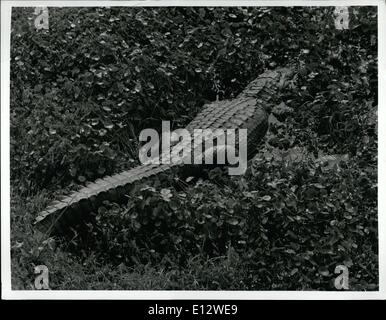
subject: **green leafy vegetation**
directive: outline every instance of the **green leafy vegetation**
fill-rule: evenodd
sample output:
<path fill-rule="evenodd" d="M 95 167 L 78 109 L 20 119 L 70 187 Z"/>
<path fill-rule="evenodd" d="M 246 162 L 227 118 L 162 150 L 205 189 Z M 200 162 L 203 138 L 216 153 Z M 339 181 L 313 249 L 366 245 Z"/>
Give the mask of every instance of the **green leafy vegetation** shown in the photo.
<path fill-rule="evenodd" d="M 374 7 L 350 7 L 350 30 L 335 30 L 332 7 L 304 8 L 50 8 L 50 30 L 34 31 L 32 8 L 17 8 L 13 10 L 11 61 L 11 161 L 12 282 L 15 289 L 33 289 L 34 266 L 44 264 L 50 270 L 50 287 L 54 289 L 173 289 L 334 290 L 334 270 L 337 265 L 346 265 L 350 272 L 350 290 L 376 290 L 378 286 L 377 151 L 377 13 Z M 106 202 L 95 214 L 85 230 L 76 230 L 65 237 L 48 238 L 38 234 L 31 225 L 33 218 L 55 196 L 83 183 L 137 164 L 137 136 L 141 129 L 149 127 L 158 128 L 163 120 L 171 120 L 173 128 L 183 127 L 193 118 L 205 102 L 233 97 L 266 68 L 273 69 L 294 61 L 299 67 L 297 80 L 282 93 L 282 103 L 272 110 L 269 132 L 245 176 L 231 178 L 220 169 L 210 170 L 208 179 L 185 179 L 172 183 L 178 176 L 139 185 L 123 205 Z"/>

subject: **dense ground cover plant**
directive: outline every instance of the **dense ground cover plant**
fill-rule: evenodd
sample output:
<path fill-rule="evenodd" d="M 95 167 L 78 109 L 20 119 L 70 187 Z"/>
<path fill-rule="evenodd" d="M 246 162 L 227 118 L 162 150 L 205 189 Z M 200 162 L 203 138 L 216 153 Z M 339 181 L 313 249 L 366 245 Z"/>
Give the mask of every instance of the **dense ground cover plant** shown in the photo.
<path fill-rule="evenodd" d="M 378 275 L 377 220 L 377 58 L 376 11 L 371 7 L 350 8 L 350 30 L 335 30 L 331 7 L 313 8 L 50 8 L 50 28 L 48 32 L 37 32 L 32 26 L 33 9 L 17 8 L 13 13 L 11 61 L 11 127 L 12 241 L 13 283 L 16 288 L 32 288 L 34 265 L 46 264 L 50 270 L 52 287 L 63 289 L 133 289 L 137 288 L 154 289 L 333 289 L 334 267 L 345 263 L 351 271 L 351 289 L 372 290 L 377 288 Z M 274 112 L 268 136 L 253 162 L 253 171 L 242 178 L 231 179 L 218 170 L 211 171 L 208 179 L 172 184 L 165 180 L 139 186 L 123 206 L 108 202 L 97 211 L 86 232 L 63 239 L 41 238 L 30 225 L 33 215 L 46 205 L 54 190 L 59 193 L 65 189 L 136 164 L 138 131 L 146 127 L 158 127 L 162 120 L 171 120 L 174 128 L 185 126 L 205 102 L 233 97 L 264 69 L 295 62 L 299 68 L 297 81 L 283 93 L 283 102 Z M 348 157 L 331 168 L 315 159 L 339 153 Z"/>

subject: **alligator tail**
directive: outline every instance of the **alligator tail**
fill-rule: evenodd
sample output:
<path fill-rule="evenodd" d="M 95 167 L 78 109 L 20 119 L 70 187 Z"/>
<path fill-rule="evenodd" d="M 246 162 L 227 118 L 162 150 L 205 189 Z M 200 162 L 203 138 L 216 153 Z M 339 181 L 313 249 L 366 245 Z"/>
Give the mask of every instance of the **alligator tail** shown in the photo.
<path fill-rule="evenodd" d="M 39 213 L 34 222 L 39 231 L 47 234 L 56 233 L 63 233 L 67 228 L 75 223 L 86 218 L 81 216 L 96 210 L 106 200 L 117 202 L 125 198 L 124 196 L 130 193 L 135 183 L 163 172 L 168 172 L 172 167 L 171 165 L 161 164 L 162 165 L 149 164 L 140 166 L 134 168 L 111 176 L 107 176 L 102 179 L 98 179 L 94 182 L 88 184 L 79 190 L 74 192 L 60 200 L 52 202 L 45 210 Z"/>

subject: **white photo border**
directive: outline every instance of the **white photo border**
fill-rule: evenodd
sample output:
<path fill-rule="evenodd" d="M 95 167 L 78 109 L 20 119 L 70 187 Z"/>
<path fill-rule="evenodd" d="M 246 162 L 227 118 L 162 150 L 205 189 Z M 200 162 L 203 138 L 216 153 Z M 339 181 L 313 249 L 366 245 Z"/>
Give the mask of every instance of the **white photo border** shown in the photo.
<path fill-rule="evenodd" d="M 13 1 L 1 1 L 1 255 L 2 299 L 30 299 L 34 300 L 47 299 L 68 299 L 73 300 L 84 299 L 107 300 L 140 300 L 201 299 L 264 300 L 333 300 L 386 299 L 386 197 L 381 196 L 386 190 L 386 129 L 385 125 L 386 113 L 385 107 L 386 92 L 380 88 L 386 88 L 386 2 L 382 0 L 367 0 L 315 1 L 305 0 L 287 1 L 279 0 L 275 1 L 227 0 L 189 0 L 153 0 L 131 1 Z M 108 291 L 100 290 L 34 290 L 12 290 L 11 281 L 10 219 L 10 109 L 10 49 L 11 15 L 12 7 L 33 7 L 40 6 L 57 7 L 75 7 L 98 6 L 103 7 L 128 6 L 290 6 L 378 6 L 378 95 L 379 99 L 378 110 L 378 236 L 379 290 L 370 292 L 352 291 L 207 291 L 169 290 L 165 291 L 153 290 Z"/>

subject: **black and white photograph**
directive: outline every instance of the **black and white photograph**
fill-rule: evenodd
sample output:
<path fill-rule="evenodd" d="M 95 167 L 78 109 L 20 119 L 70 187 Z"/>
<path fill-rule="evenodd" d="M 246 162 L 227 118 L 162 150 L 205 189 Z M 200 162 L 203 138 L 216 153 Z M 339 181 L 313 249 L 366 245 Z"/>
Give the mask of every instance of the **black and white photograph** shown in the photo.
<path fill-rule="evenodd" d="M 268 295 L 271 299 L 311 296 L 329 292 L 332 299 L 346 297 L 385 298 L 384 274 L 385 270 L 385 220 L 380 209 L 384 204 L 378 184 L 386 181 L 378 173 L 386 158 L 378 149 L 378 127 L 385 101 L 380 70 L 385 67 L 384 52 L 384 1 L 277 1 L 206 1 L 6 1 L 2 4 L 1 93 L 1 171 L 2 281 L 8 297 L 49 297 L 76 290 L 80 297 L 92 297 L 93 291 L 106 291 L 106 298 L 120 292 L 128 299 L 149 298 L 199 298 L 258 299 Z M 230 306 L 228 312 L 238 312 Z"/>

